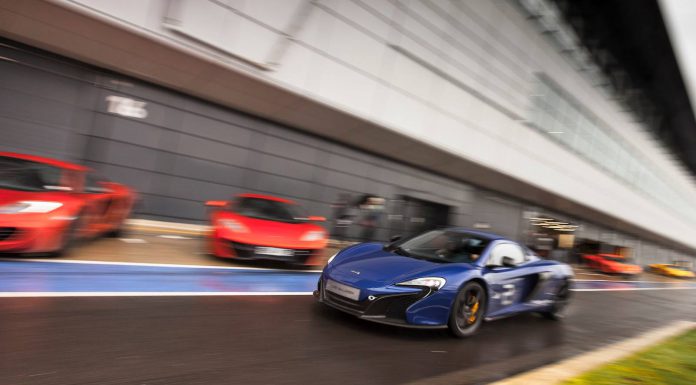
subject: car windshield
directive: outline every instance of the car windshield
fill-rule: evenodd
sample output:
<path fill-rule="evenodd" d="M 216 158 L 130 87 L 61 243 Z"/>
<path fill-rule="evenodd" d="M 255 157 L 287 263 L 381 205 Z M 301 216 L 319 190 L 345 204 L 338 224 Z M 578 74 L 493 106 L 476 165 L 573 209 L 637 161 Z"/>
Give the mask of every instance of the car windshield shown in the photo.
<path fill-rule="evenodd" d="M 608 256 L 604 255 L 603 258 L 609 261 L 626 264 L 631 264 L 632 262 L 632 260 L 628 258 L 617 256 Z"/>
<path fill-rule="evenodd" d="M 266 199 L 245 197 L 239 199 L 234 207 L 234 211 L 240 215 L 252 218 L 274 221 L 296 223 L 301 221 L 304 217 L 296 205 L 278 201 Z"/>
<path fill-rule="evenodd" d="M 473 262 L 479 258 L 490 242 L 489 240 L 469 233 L 444 230 L 433 230 L 396 244 L 389 246 L 388 250 L 405 256 L 445 263 L 466 263 Z"/>
<path fill-rule="evenodd" d="M 686 267 L 682 266 L 674 265 L 667 265 L 667 267 L 674 269 L 685 271 L 690 271 L 690 269 Z"/>
<path fill-rule="evenodd" d="M 13 190 L 30 191 L 45 191 L 55 189 L 60 186 L 61 170 L 60 168 L 37 162 L 21 159 L 9 157 L 0 157 L 0 188 Z"/>

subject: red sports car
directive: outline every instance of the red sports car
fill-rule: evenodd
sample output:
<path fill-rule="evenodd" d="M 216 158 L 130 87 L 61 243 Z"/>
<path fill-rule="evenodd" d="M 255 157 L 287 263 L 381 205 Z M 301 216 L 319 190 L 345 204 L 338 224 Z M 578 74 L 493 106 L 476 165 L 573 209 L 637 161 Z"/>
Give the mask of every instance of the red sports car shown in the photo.
<path fill-rule="evenodd" d="M 588 254 L 583 256 L 588 267 L 592 268 L 598 271 L 611 274 L 632 275 L 640 274 L 642 272 L 642 268 L 638 265 L 631 263 L 631 260 L 623 256 L 614 254 L 604 254 L 590 255 Z"/>
<path fill-rule="evenodd" d="M 322 217 L 302 215 L 299 206 L 288 199 L 256 194 L 241 194 L 233 201 L 208 201 L 205 205 L 215 208 L 211 214 L 212 231 L 210 241 L 211 253 L 220 258 L 261 259 L 283 261 L 295 264 L 316 265 L 321 264 L 321 254 L 327 243 L 327 233 L 322 227 L 312 222 L 326 220 Z"/>
<path fill-rule="evenodd" d="M 105 234 L 117 234 L 132 208 L 135 194 L 128 188 L 120 184 L 107 181 L 99 178 L 87 167 L 62 161 L 30 155 L 0 152 L 0 252 L 11 253 L 45 253 L 58 255 L 66 251 L 76 240 L 90 238 Z"/>

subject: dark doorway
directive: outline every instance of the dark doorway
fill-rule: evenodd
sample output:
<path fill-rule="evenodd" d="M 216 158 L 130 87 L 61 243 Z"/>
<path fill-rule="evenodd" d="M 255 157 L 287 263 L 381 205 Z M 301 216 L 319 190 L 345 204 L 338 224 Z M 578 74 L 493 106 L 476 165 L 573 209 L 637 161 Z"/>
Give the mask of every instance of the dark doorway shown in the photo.
<path fill-rule="evenodd" d="M 392 233 L 401 235 L 405 237 L 420 233 L 421 232 L 437 228 L 449 226 L 449 220 L 450 206 L 434 202 L 402 195 L 400 200 L 401 204 L 399 209 L 402 220 L 400 226 L 394 226 Z"/>

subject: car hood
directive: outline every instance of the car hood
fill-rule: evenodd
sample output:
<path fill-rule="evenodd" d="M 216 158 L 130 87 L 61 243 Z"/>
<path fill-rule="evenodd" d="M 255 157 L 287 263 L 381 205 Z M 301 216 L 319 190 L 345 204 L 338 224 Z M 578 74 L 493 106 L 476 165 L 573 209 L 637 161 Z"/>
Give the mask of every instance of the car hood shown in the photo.
<path fill-rule="evenodd" d="M 65 192 L 53 191 L 25 191 L 5 189 L 0 189 L 0 205 L 4 205 L 14 203 L 19 201 L 28 200 L 55 201 L 62 202 L 71 199 Z"/>
<path fill-rule="evenodd" d="M 297 248 L 305 247 L 312 248 L 319 247 L 327 242 L 325 238 L 319 241 L 304 242 L 300 240 L 303 235 L 310 231 L 325 231 L 322 227 L 311 223 L 302 222 L 298 223 L 291 223 L 274 221 L 251 218 L 227 212 L 220 215 L 218 219 L 233 219 L 244 225 L 249 231 L 245 233 L 240 233 L 226 232 L 224 237 L 230 239 L 243 243 L 265 246 Z"/>
<path fill-rule="evenodd" d="M 613 270 L 621 272 L 626 272 L 630 273 L 641 272 L 642 268 L 638 265 L 623 263 L 613 262 L 608 263 L 608 264 Z"/>
<path fill-rule="evenodd" d="M 443 264 L 399 255 L 383 250 L 383 245 L 376 243 L 358 245 L 343 251 L 347 255 L 341 255 L 339 260 L 329 266 L 326 271 L 331 278 L 356 287 L 365 288 L 377 287 L 389 285 L 420 277 L 425 277 L 453 264 Z M 466 264 L 456 264 L 462 266 L 469 266 Z"/>

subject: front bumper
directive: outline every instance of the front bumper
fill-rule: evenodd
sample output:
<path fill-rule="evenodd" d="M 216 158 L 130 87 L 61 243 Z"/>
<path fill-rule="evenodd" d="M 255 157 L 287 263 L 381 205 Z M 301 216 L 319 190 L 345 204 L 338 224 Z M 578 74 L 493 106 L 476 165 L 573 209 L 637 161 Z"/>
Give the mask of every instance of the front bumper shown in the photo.
<path fill-rule="evenodd" d="M 66 225 L 60 221 L 31 222 L 18 220 L 13 217 L 7 218 L 0 214 L 0 253 L 46 252 L 58 250 L 61 247 L 62 237 Z"/>
<path fill-rule="evenodd" d="M 314 262 L 319 260 L 323 249 L 309 249 L 285 248 L 288 250 L 292 250 L 292 255 L 274 255 L 260 254 L 256 252 L 256 248 L 263 245 L 255 245 L 242 243 L 228 240 L 224 240 L 225 246 L 230 252 L 229 254 L 231 258 L 235 258 L 247 260 L 260 260 L 279 261 L 294 264 L 315 264 Z"/>
<path fill-rule="evenodd" d="M 446 324 L 439 324 L 417 323 L 409 322 L 410 317 L 407 313 L 410 308 L 435 293 L 425 287 L 417 291 L 413 291 L 401 293 L 388 293 L 378 294 L 376 293 L 356 301 L 322 289 L 324 288 L 325 281 L 322 277 L 319 281 L 317 289 L 313 294 L 318 301 L 336 309 L 350 314 L 362 319 L 374 322 L 402 327 L 424 329 L 437 329 L 446 328 Z"/>

